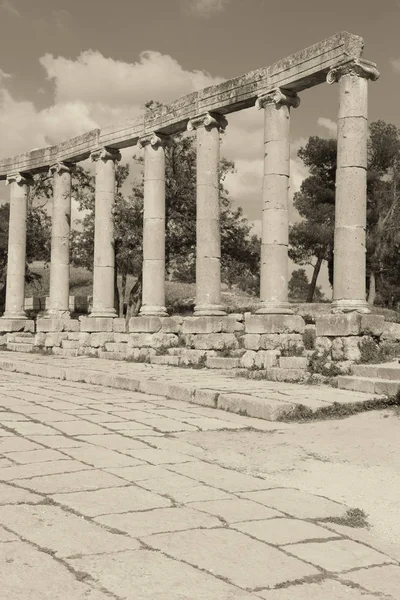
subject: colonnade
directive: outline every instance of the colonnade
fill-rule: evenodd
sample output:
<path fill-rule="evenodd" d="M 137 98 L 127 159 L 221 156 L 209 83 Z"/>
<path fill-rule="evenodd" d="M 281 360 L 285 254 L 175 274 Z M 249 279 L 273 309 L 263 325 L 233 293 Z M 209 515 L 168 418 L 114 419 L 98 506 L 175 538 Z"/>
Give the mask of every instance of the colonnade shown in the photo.
<path fill-rule="evenodd" d="M 340 109 L 339 107 L 334 250 L 334 285 L 332 311 L 347 312 L 351 311 L 368 312 L 365 284 L 366 264 L 365 257 L 367 137 L 367 81 L 377 79 L 379 75 L 374 66 L 366 61 L 354 60 L 332 70 L 327 75 L 328 83 L 339 82 Z M 264 160 L 260 288 L 259 314 L 292 314 L 288 298 L 288 217 L 290 162 L 290 112 L 301 102 L 296 93 L 285 89 L 276 89 L 258 97 L 255 105 L 264 112 Z M 196 131 L 197 146 L 196 302 L 194 315 L 225 315 L 221 298 L 221 261 L 219 179 L 220 133 L 228 125 L 225 116 L 215 113 L 205 113 L 190 119 L 187 125 L 188 131 Z M 137 144 L 145 150 L 144 194 L 142 315 L 166 316 L 165 292 L 165 148 L 170 141 L 168 137 L 156 131 L 139 139 Z M 114 305 L 114 279 L 115 271 L 113 215 L 116 187 L 115 174 L 116 162 L 121 158 L 119 150 L 103 147 L 92 151 L 90 159 L 96 163 L 95 226 L 92 317 L 117 317 Z M 71 179 L 74 166 L 64 161 L 49 166 L 54 182 L 51 251 L 49 317 L 69 318 L 69 240 L 71 217 Z M 5 319 L 26 319 L 24 309 L 24 286 L 26 243 L 26 224 L 29 189 L 33 181 L 29 173 L 12 173 L 6 178 L 10 188 L 10 215 Z"/>

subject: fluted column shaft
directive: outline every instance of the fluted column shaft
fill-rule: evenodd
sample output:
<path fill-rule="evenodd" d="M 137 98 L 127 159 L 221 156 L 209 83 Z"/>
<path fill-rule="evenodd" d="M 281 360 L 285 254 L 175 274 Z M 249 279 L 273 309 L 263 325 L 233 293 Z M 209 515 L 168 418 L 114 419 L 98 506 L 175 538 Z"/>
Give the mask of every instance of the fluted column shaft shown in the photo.
<path fill-rule="evenodd" d="M 69 318 L 69 289 L 70 267 L 69 260 L 71 217 L 71 183 L 73 166 L 62 162 L 51 166 L 49 172 L 53 177 L 52 235 L 51 244 L 50 285 L 50 294 L 48 314 L 50 316 L 60 318 Z"/>
<path fill-rule="evenodd" d="M 288 216 L 290 161 L 290 107 L 297 107 L 300 101 L 297 95 L 289 95 L 279 89 L 260 97 L 257 101 L 257 107 L 264 110 L 264 165 L 263 188 L 262 231 L 260 285 L 260 294 L 261 304 L 256 313 L 263 314 L 292 314 L 288 299 Z"/>
<path fill-rule="evenodd" d="M 365 61 L 355 61 L 345 66 L 334 69 L 328 74 L 328 83 L 339 81 L 340 103 L 339 107 L 335 212 L 334 255 L 334 278 L 332 312 L 370 312 L 366 299 L 366 203 L 367 181 L 367 153 L 368 131 L 367 108 L 368 79 L 377 79 L 379 75 L 373 64 Z"/>
<path fill-rule="evenodd" d="M 24 307 L 25 278 L 26 258 L 26 228 L 29 188 L 33 181 L 29 174 L 15 173 L 7 177 L 7 184 L 11 185 L 10 192 L 10 207 L 9 226 L 6 293 L 6 303 L 3 318 L 14 319 L 27 319 Z"/>
<path fill-rule="evenodd" d="M 90 317 L 117 317 L 114 305 L 115 252 L 114 247 L 114 221 L 113 210 L 115 201 L 116 185 L 115 171 L 116 167 L 116 161 L 120 160 L 121 156 L 118 150 L 107 148 L 103 148 L 91 153 L 91 160 L 96 162 L 95 216 L 94 257 L 93 286 L 93 306 Z"/>
<path fill-rule="evenodd" d="M 195 118 L 189 121 L 188 126 L 189 131 L 197 130 L 197 193 L 196 216 L 196 296 L 195 315 L 222 315 L 226 314 L 221 303 L 221 248 L 220 225 L 219 174 L 220 150 L 220 131 L 225 128 L 227 121 L 222 115 L 212 114 L 207 114 Z"/>
<path fill-rule="evenodd" d="M 165 146 L 169 139 L 159 134 L 153 133 L 139 140 L 139 147 L 144 147 L 144 206 L 143 229 L 143 266 L 142 289 L 142 305 L 140 315 L 167 316 L 165 305 Z"/>

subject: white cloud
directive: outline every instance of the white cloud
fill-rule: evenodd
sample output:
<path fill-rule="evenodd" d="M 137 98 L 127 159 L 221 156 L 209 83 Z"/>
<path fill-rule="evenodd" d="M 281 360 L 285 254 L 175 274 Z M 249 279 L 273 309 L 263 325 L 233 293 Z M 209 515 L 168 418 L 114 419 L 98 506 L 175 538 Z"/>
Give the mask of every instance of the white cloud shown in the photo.
<path fill-rule="evenodd" d="M 328 118 L 323 117 L 319 117 L 317 120 L 317 124 L 321 127 L 326 129 L 330 134 L 336 137 L 337 133 L 337 123 L 332 120 Z"/>
<path fill-rule="evenodd" d="M 229 4 L 231 0 L 183 0 L 183 5 L 186 11 L 195 16 L 206 18 L 210 17 L 214 14 L 224 11 Z"/>
<path fill-rule="evenodd" d="M 9 14 L 15 17 L 21 17 L 20 13 L 11 0 L 3 0 L 2 4 L 0 6 L 1 10 L 2 9 Z"/>

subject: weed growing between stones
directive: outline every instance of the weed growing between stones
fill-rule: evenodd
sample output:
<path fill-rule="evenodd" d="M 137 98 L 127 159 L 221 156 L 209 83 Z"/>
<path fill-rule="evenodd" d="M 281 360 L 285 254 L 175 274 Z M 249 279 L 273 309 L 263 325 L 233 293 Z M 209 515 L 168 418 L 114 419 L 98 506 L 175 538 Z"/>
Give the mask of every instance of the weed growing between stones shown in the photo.
<path fill-rule="evenodd" d="M 336 524 L 354 528 L 362 528 L 369 529 L 370 526 L 367 520 L 367 516 L 365 512 L 361 509 L 357 508 L 348 509 L 343 517 L 328 517 L 323 519 L 319 519 L 319 522 L 333 523 Z"/>
<path fill-rule="evenodd" d="M 319 374 L 329 378 L 335 377 L 340 374 L 340 371 L 336 364 L 331 360 L 329 351 L 327 350 L 322 353 L 316 351 L 310 356 L 308 369 L 311 374 Z"/>
<path fill-rule="evenodd" d="M 306 329 L 303 334 L 303 340 L 304 348 L 307 350 L 315 350 L 316 334 L 315 329 Z"/>
<path fill-rule="evenodd" d="M 384 342 L 379 345 L 374 338 L 365 336 L 361 341 L 360 346 L 361 357 L 358 362 L 362 364 L 375 364 L 389 361 L 399 356 L 400 356 L 400 344 L 393 342 Z"/>
<path fill-rule="evenodd" d="M 293 410 L 288 411 L 280 416 L 278 420 L 285 422 L 309 422 L 315 420 L 342 419 L 356 414 L 376 410 L 380 410 L 395 407 L 400 407 L 400 392 L 394 396 L 379 398 L 374 398 L 361 402 L 344 404 L 336 402 L 330 405 L 318 408 L 315 410 L 300 404 L 296 406 Z"/>
<path fill-rule="evenodd" d="M 286 357 L 302 357 L 304 351 L 302 347 L 297 345 L 298 344 L 289 342 L 287 346 L 282 347 L 281 352 L 281 356 Z"/>
<path fill-rule="evenodd" d="M 53 354 L 52 347 L 38 346 L 33 346 L 32 350 L 30 351 L 33 353 L 42 355 L 46 356 L 51 355 Z"/>

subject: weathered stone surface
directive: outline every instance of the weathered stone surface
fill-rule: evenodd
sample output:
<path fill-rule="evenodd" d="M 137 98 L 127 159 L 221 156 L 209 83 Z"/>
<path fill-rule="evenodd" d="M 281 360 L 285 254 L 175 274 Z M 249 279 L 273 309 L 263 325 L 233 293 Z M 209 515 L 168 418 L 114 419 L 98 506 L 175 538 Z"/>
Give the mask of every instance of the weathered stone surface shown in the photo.
<path fill-rule="evenodd" d="M 114 334 L 114 342 L 119 343 L 127 343 L 129 340 L 129 333 L 117 332 L 115 333 Z"/>
<path fill-rule="evenodd" d="M 364 568 L 347 574 L 343 576 L 343 580 L 352 582 L 354 584 L 358 585 L 374 594 L 384 595 L 395 598 L 398 596 L 398 591 L 400 588 L 400 569 L 398 565 L 388 565 L 386 566 L 377 566 L 369 568 L 370 569 Z"/>
<path fill-rule="evenodd" d="M 397 323 L 385 322 L 383 327 L 382 338 L 382 339 L 386 340 L 395 341 L 399 341 L 400 339 L 400 323 Z"/>
<path fill-rule="evenodd" d="M 52 333 L 47 334 L 44 342 L 44 346 L 47 347 L 60 347 L 63 340 L 65 340 L 68 338 L 68 334 L 69 333 L 66 332 Z"/>
<path fill-rule="evenodd" d="M 213 369 L 234 369 L 239 367 L 240 363 L 240 359 L 232 357 L 220 357 L 208 357 L 206 363 L 206 367 Z"/>
<path fill-rule="evenodd" d="M 78 332 L 80 329 L 80 322 L 75 319 L 68 319 L 46 318 L 38 318 L 36 322 L 36 328 L 37 332 L 66 332 L 64 331 Z"/>
<path fill-rule="evenodd" d="M 336 361 L 340 361 L 344 360 L 344 346 L 343 342 L 344 338 L 339 337 L 333 339 L 331 345 L 331 351 L 332 359 Z M 325 338 L 320 338 L 323 339 Z"/>
<path fill-rule="evenodd" d="M 161 318 L 161 331 L 164 333 L 174 333 L 176 334 L 182 331 L 182 319 L 181 317 L 177 317 L 173 316 L 175 317 L 165 317 Z"/>
<path fill-rule="evenodd" d="M 334 533 L 320 526 L 302 520 L 285 518 L 271 518 L 267 516 L 268 520 L 260 520 L 256 522 L 248 522 L 240 523 L 235 526 L 239 530 L 267 543 L 277 545 L 282 545 L 296 543 L 311 540 L 323 539 L 335 537 Z"/>
<path fill-rule="evenodd" d="M 21 331 L 30 332 L 34 333 L 35 329 L 35 323 L 33 320 L 15 319 L 9 319 L 2 317 L 0 320 L 0 332 L 8 332 Z"/>
<path fill-rule="evenodd" d="M 279 367 L 285 369 L 306 369 L 308 365 L 308 360 L 306 357 L 294 356 L 290 357 L 290 356 L 285 357 L 284 355 L 279 358 Z"/>
<path fill-rule="evenodd" d="M 80 345 L 85 345 L 89 344 L 91 336 L 91 334 L 87 332 L 69 332 L 68 335 L 68 340 L 78 341 L 82 344 Z"/>
<path fill-rule="evenodd" d="M 260 347 L 261 342 L 261 338 L 260 334 L 244 334 L 240 339 L 245 349 L 252 350 L 258 350 Z"/>
<path fill-rule="evenodd" d="M 258 369 L 268 369 L 266 368 L 277 366 L 278 363 L 279 351 L 275 350 L 261 350 L 255 353 L 254 364 Z"/>
<path fill-rule="evenodd" d="M 122 343 L 108 342 L 105 344 L 105 348 L 107 352 L 116 353 L 121 353 L 126 354 L 128 346 L 128 344 L 126 343 Z"/>
<path fill-rule="evenodd" d="M 240 523 L 234 527 L 245 532 L 245 527 L 254 525 L 257 527 L 258 524 L 262 525 L 266 523 L 260 519 L 270 519 L 273 521 L 278 521 L 274 517 L 282 516 L 279 512 L 251 501 L 239 498 L 217 500 L 191 503 L 191 507 L 208 513 L 224 519 L 228 523 Z M 243 522 L 244 529 L 240 528 Z M 254 538 L 259 536 L 252 534 Z M 257 523 L 250 523 L 255 520 Z"/>
<path fill-rule="evenodd" d="M 271 367 L 267 369 L 267 376 L 269 380 L 276 381 L 296 382 L 304 380 L 305 375 L 305 370 L 302 368 L 291 368 Z"/>
<path fill-rule="evenodd" d="M 303 338 L 301 334 L 261 334 L 260 345 L 261 349 L 267 350 L 284 349 L 303 349 L 304 347 Z"/>
<path fill-rule="evenodd" d="M 317 338 L 323 336 L 335 337 L 340 336 L 346 336 L 359 335 L 361 331 L 361 315 L 357 313 L 353 312 L 352 313 L 342 314 L 331 314 L 321 315 L 316 318 L 316 334 Z"/>
<path fill-rule="evenodd" d="M 361 358 L 361 354 L 360 350 L 359 345 L 360 338 L 356 337 L 343 338 L 343 355 L 345 360 L 357 361 Z"/>
<path fill-rule="evenodd" d="M 235 349 L 239 347 L 238 342 L 234 334 L 221 334 L 200 334 L 195 336 L 194 341 L 194 345 L 195 349 L 202 350 L 214 350 Z"/>
<path fill-rule="evenodd" d="M 296 595 L 295 600 L 374 600 L 374 596 L 367 594 L 361 590 L 352 588 L 337 581 L 329 579 L 318 583 L 307 583 L 297 584 L 295 588 Z M 293 586 L 286 588 L 271 590 L 259 591 L 256 595 L 265 600 L 293 600 Z"/>
<path fill-rule="evenodd" d="M 113 332 L 118 333 L 125 333 L 128 331 L 128 327 L 125 318 L 114 318 L 113 321 L 112 325 L 113 329 Z"/>
<path fill-rule="evenodd" d="M 108 333 L 104 332 L 100 333 L 92 333 L 90 337 L 90 346 L 94 348 L 99 348 L 104 347 L 106 343 L 112 342 L 114 339 L 114 335 L 111 331 Z"/>
<path fill-rule="evenodd" d="M 241 366 L 248 369 L 252 368 L 255 364 L 255 359 L 257 354 L 258 353 L 252 350 L 249 350 L 245 352 L 245 354 L 241 357 L 240 362 L 240 366 Z"/>
<path fill-rule="evenodd" d="M 255 501 L 267 506 L 274 508 L 299 519 L 313 519 L 331 517 L 344 517 L 346 510 L 345 506 L 317 495 L 311 494 L 292 488 L 281 488 L 262 491 L 248 492 L 241 494 L 241 496 Z"/>
<path fill-rule="evenodd" d="M 226 318 L 223 317 L 213 316 L 197 316 L 192 317 L 186 317 L 183 322 L 182 329 L 183 334 L 204 334 L 221 333 L 223 325 L 222 324 L 222 320 Z"/>
<path fill-rule="evenodd" d="M 137 316 L 129 319 L 128 329 L 130 333 L 155 333 L 160 331 L 162 322 L 160 317 L 150 316 Z"/>
<path fill-rule="evenodd" d="M 305 323 L 302 317 L 298 315 L 267 314 L 265 315 L 246 315 L 245 324 L 245 332 L 251 334 L 274 334 L 297 333 L 304 333 Z"/>
<path fill-rule="evenodd" d="M 244 331 L 244 324 L 243 319 L 244 319 L 243 315 L 237 314 L 231 314 L 222 319 L 222 333 L 232 333 Z"/>
<path fill-rule="evenodd" d="M 131 348 L 136 348 L 147 347 L 155 349 L 175 347 L 178 345 L 178 337 L 174 334 L 169 334 L 160 332 L 152 334 L 150 333 L 131 333 L 129 336 L 128 346 Z"/>
<path fill-rule="evenodd" d="M 113 318 L 89 317 L 79 317 L 80 325 L 80 330 L 83 332 L 113 332 Z"/>
<path fill-rule="evenodd" d="M 332 346 L 332 339 L 331 341 L 328 337 L 322 336 L 316 338 L 315 348 L 318 355 L 321 356 L 326 353 L 330 353 Z"/>
<path fill-rule="evenodd" d="M 383 333 L 385 322 L 384 317 L 379 315 L 366 314 L 362 314 L 361 319 L 360 332 L 366 335 L 367 334 L 374 336 L 379 336 Z"/>

